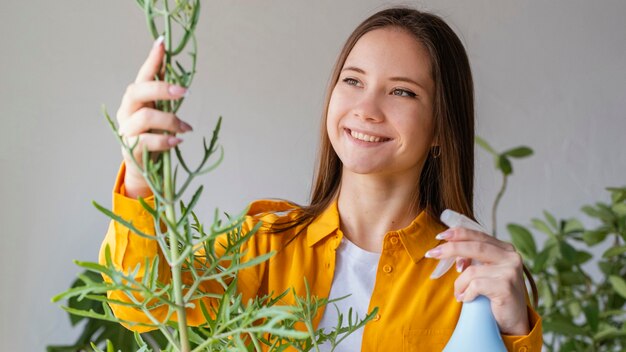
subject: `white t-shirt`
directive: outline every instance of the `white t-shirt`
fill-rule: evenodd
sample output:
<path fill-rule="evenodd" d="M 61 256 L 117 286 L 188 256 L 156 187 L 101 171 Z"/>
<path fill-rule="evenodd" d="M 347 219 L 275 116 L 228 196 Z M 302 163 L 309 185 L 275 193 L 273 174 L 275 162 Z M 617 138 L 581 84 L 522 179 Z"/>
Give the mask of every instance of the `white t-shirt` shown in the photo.
<path fill-rule="evenodd" d="M 344 315 L 343 325 L 347 325 L 349 308 L 352 307 L 353 311 L 361 320 L 368 312 L 368 307 L 375 283 L 377 268 L 381 254 L 363 250 L 350 241 L 344 236 L 336 252 L 335 272 L 329 296 L 329 300 L 349 295 L 350 296 L 326 306 L 324 314 L 317 329 L 325 328 L 328 333 L 336 327 L 338 316 L 337 308 Z M 361 351 L 363 327 L 350 335 L 337 346 L 336 352 L 353 352 Z M 330 344 L 326 343 L 320 346 L 320 351 L 330 351 Z"/>

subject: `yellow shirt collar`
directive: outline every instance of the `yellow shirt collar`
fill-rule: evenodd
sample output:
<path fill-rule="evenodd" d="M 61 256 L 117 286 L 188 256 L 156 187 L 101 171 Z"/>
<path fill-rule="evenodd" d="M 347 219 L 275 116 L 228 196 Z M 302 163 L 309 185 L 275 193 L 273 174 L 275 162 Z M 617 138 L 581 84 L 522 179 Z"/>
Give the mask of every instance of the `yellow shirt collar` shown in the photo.
<path fill-rule="evenodd" d="M 400 230 L 388 232 L 385 237 L 385 241 L 396 233 L 399 237 L 404 247 L 414 262 L 417 262 L 424 257 L 425 252 L 438 245 L 441 241 L 435 239 L 435 235 L 443 231 L 447 228 L 423 210 L 408 226 Z M 311 222 L 307 229 L 307 242 L 308 246 L 313 246 L 321 240 L 337 231 L 340 225 L 339 214 L 337 204 L 335 200 L 326 210 Z"/>

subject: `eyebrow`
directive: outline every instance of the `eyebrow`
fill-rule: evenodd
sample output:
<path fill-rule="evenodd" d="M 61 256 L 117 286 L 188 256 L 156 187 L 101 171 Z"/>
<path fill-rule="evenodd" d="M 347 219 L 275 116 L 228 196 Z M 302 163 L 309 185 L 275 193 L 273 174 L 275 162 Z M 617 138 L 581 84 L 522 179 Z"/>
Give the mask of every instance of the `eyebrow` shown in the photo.
<path fill-rule="evenodd" d="M 405 82 L 413 84 L 419 87 L 424 90 L 425 90 L 424 86 L 409 78 L 408 77 L 396 76 L 397 77 L 392 77 L 388 79 L 391 81 Z M 346 71 L 354 71 L 365 75 L 366 73 L 364 70 L 358 67 L 354 66 L 347 66 L 349 67 L 344 67 L 341 71 L 341 72 Z"/>

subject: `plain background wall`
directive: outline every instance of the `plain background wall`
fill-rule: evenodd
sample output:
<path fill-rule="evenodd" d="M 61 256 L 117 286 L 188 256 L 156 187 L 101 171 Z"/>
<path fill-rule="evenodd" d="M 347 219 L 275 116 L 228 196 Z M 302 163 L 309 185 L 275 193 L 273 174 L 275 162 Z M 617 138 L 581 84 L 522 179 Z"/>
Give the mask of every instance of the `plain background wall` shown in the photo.
<path fill-rule="evenodd" d="M 1 252 L 0 259 L 0 351 L 41 351 L 48 343 L 70 343 L 78 331 L 70 329 L 66 314 L 49 298 L 68 287 L 78 271 L 71 259 L 95 260 L 108 220 L 90 205 L 91 199 L 110 206 L 111 188 L 120 160 L 119 149 L 99 110 L 103 102 L 114 115 L 125 87 L 133 78 L 151 45 L 142 14 L 132 0 L 1 1 L 0 6 L 0 118 L 2 122 L 0 145 Z M 460 35 L 468 50 L 475 77 L 478 133 L 500 150 L 522 144 L 531 145 L 537 154 L 517 163 L 500 211 L 501 231 L 506 222 L 526 223 L 547 208 L 560 217 L 580 216 L 580 205 L 607 198 L 603 187 L 626 185 L 626 44 L 626 1 L 491 1 L 435 0 L 405 3 L 442 15 Z M 376 11 L 396 2 L 353 0 L 347 1 L 248 1 L 222 0 L 205 2 L 197 36 L 200 44 L 198 74 L 180 115 L 194 126 L 196 133 L 186 137 L 183 150 L 192 160 L 199 156 L 201 136 L 209 135 L 217 116 L 224 115 L 222 140 L 227 155 L 217 171 L 201 180 L 207 187 L 200 211 L 208 222 L 215 206 L 230 212 L 241 210 L 250 200 L 262 197 L 280 197 L 306 203 L 312 174 L 323 95 L 332 65 L 344 40 L 359 22 Z M 489 225 L 489 208 L 500 182 L 489 156 L 477 150 L 476 212 Z"/>

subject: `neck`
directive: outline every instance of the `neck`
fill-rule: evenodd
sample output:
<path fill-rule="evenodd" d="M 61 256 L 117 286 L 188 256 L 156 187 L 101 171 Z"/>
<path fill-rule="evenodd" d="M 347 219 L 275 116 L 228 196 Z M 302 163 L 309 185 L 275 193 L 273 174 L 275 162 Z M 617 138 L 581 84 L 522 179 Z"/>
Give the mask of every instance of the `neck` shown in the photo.
<path fill-rule="evenodd" d="M 401 229 L 409 225 L 415 218 L 419 212 L 413 204 L 418 187 L 418 181 L 414 174 L 391 177 L 387 176 L 363 175 L 352 173 L 344 169 L 342 176 L 341 187 L 338 198 L 338 206 L 340 218 L 341 230 L 348 239 L 363 249 L 374 252 L 381 252 L 385 234 L 390 231 Z"/>

